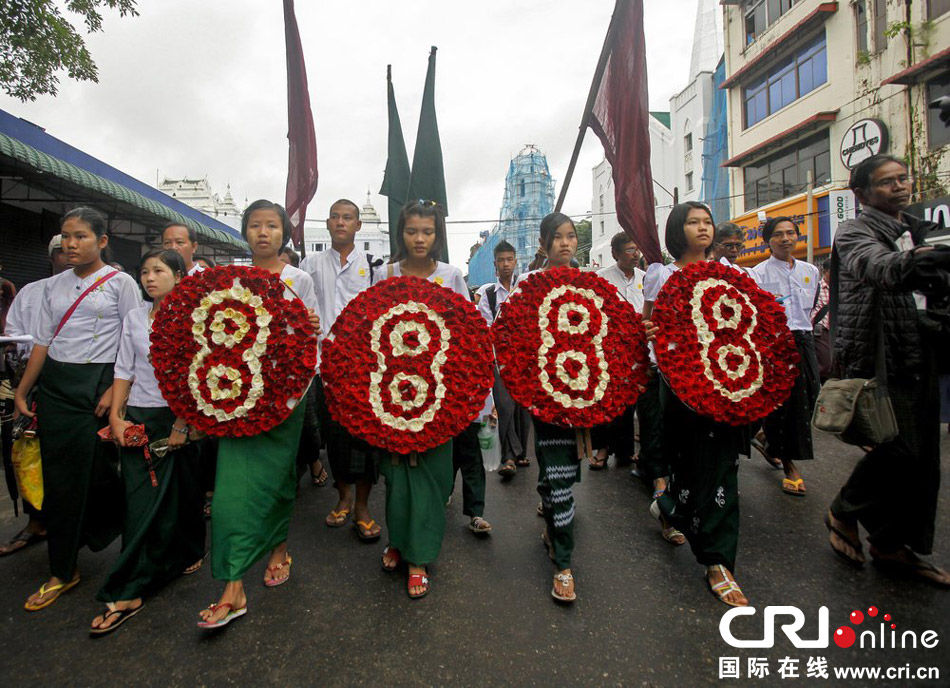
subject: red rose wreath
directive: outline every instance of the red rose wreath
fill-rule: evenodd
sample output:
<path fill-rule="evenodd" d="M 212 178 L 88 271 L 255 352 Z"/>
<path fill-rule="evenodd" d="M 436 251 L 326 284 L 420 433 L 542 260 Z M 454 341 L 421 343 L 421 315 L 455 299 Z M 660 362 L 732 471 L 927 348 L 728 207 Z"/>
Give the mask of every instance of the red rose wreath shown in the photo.
<path fill-rule="evenodd" d="M 284 284 L 277 275 L 254 267 L 226 266 L 205 270 L 182 281 L 162 302 L 151 331 L 151 357 L 160 389 L 171 410 L 193 426 L 213 436 L 252 436 L 273 428 L 286 419 L 314 376 L 317 342 L 305 305 L 298 299 L 284 299 Z"/>
<path fill-rule="evenodd" d="M 793 337 L 787 326 L 784 308 L 767 292 L 761 289 L 747 275 L 721 263 L 708 261 L 693 264 L 673 273 L 659 292 L 651 319 L 660 328 L 655 342 L 658 365 L 677 397 L 700 414 L 731 425 L 742 425 L 765 417 L 788 398 L 795 380 L 799 358 Z"/>
<path fill-rule="evenodd" d="M 386 280 L 361 293 L 341 311 L 322 347 L 321 372 L 330 413 L 351 433 L 374 445 L 400 454 L 433 448 L 458 434 L 477 418 L 493 381 L 492 356 L 488 328 L 472 303 L 449 289 L 415 277 L 398 277 Z"/>
<path fill-rule="evenodd" d="M 560 267 L 532 274 L 524 279 L 503 305 L 491 330 L 502 378 L 512 397 L 535 416 L 548 423 L 578 428 L 588 428 L 610 421 L 635 402 L 645 385 L 649 361 L 641 318 L 631 305 L 620 297 L 615 287 L 595 273 Z"/>

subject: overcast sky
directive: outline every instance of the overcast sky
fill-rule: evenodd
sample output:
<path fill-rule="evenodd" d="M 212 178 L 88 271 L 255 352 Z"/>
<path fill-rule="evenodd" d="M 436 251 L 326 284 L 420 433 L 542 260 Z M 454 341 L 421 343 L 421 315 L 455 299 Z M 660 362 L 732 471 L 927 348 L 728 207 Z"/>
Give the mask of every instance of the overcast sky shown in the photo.
<path fill-rule="evenodd" d="M 305 53 L 317 140 L 320 181 L 308 211 L 308 218 L 323 219 L 332 200 L 346 196 L 362 204 L 369 189 L 378 212 L 386 217 L 386 199 L 378 195 L 387 153 L 386 64 L 392 63 L 396 96 L 411 161 L 429 48 L 438 45 L 436 103 L 448 186 L 450 260 L 464 270 L 470 244 L 498 217 L 509 160 L 527 143 L 537 144 L 546 155 L 559 192 L 614 2 L 610 0 L 515 0 L 475 3 L 411 0 L 362 0 L 357 2 L 297 0 L 297 16 Z M 285 54 L 281 0 L 138 0 L 140 16 L 128 19 L 106 11 L 103 31 L 86 39 L 99 68 L 99 84 L 62 79 L 59 94 L 25 103 L 0 95 L 0 108 L 45 127 L 49 133 L 152 185 L 161 177 L 206 177 L 222 196 L 228 183 L 239 206 L 262 196 L 283 202 L 287 166 Z M 669 97 L 686 86 L 697 0 L 646 0 L 645 21 L 651 110 L 669 110 Z M 599 141 L 589 132 L 563 209 L 571 215 L 587 213 L 591 206 L 591 168 L 604 157 Z M 455 223 L 461 220 L 486 220 L 482 223 Z"/>

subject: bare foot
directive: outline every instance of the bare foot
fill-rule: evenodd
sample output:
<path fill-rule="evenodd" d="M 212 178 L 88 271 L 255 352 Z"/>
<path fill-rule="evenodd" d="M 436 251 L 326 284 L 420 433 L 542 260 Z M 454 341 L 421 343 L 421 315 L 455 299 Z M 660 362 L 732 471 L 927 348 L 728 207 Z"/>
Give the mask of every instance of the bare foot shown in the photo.
<path fill-rule="evenodd" d="M 120 615 L 113 613 L 117 611 L 123 611 L 129 609 L 137 609 L 142 606 L 143 602 L 141 598 L 137 598 L 132 600 L 125 600 L 107 603 L 107 607 L 110 611 L 95 617 L 90 626 L 91 630 L 98 630 L 102 631 L 109 628 L 119 619 Z"/>

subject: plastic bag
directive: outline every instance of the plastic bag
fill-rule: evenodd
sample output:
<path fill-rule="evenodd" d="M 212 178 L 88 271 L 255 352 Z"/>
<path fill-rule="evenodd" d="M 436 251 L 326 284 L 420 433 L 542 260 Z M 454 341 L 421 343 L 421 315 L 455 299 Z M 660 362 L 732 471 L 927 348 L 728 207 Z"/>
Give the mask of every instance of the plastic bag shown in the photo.
<path fill-rule="evenodd" d="M 478 438 L 485 470 L 492 472 L 498 469 L 501 463 L 501 458 L 500 445 L 497 424 L 486 418 L 482 423 L 478 433 Z"/>
<path fill-rule="evenodd" d="M 12 459 L 20 495 L 36 509 L 41 511 L 44 497 L 44 489 L 39 437 L 24 435 L 13 441 L 12 452 Z"/>

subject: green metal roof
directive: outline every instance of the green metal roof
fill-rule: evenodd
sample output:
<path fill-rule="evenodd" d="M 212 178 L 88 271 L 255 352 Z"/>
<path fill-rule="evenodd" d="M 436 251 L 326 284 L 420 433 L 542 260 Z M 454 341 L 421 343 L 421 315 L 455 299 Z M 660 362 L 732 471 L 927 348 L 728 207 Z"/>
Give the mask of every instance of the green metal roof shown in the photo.
<path fill-rule="evenodd" d="M 650 115 L 656 119 L 667 128 L 670 129 L 671 127 L 671 116 L 670 112 L 656 111 L 650 111 Z"/>
<path fill-rule="evenodd" d="M 43 172 L 125 203 L 170 222 L 175 222 L 191 228 L 204 240 L 237 248 L 244 254 L 247 250 L 247 245 L 242 241 L 228 234 L 187 217 L 170 208 L 116 182 L 109 180 L 41 151 L 5 134 L 0 131 L 0 153 L 4 154 Z"/>

